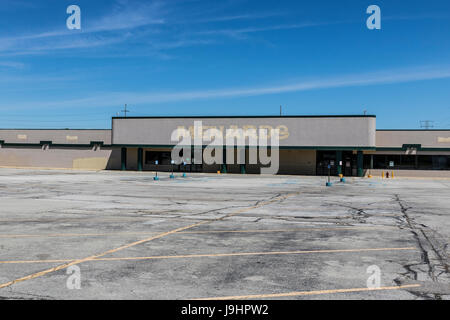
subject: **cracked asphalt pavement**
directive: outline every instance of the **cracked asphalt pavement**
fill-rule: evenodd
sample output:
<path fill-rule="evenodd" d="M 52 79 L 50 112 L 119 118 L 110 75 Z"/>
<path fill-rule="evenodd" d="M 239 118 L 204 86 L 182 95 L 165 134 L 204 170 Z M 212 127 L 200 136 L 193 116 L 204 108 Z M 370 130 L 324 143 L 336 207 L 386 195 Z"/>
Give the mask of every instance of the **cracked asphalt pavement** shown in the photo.
<path fill-rule="evenodd" d="M 0 299 L 183 299 L 237 297 L 299 299 L 450 299 L 449 249 L 450 227 L 450 179 L 372 179 L 348 178 L 345 184 L 333 178 L 333 187 L 325 187 L 325 177 L 191 174 L 184 178 L 179 174 L 172 180 L 167 173 L 159 173 L 160 181 L 154 181 L 152 172 L 98 172 L 0 169 Z M 370 265 L 380 269 L 380 290 L 367 290 Z M 75 276 L 79 277 L 80 289 L 68 289 Z M 80 273 L 73 273 L 72 265 L 78 266 Z"/>

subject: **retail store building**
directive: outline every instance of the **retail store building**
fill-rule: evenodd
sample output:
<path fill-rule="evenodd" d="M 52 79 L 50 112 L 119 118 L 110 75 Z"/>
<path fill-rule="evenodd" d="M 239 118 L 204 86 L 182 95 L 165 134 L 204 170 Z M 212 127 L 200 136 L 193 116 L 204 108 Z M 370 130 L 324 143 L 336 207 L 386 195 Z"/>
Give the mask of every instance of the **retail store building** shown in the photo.
<path fill-rule="evenodd" d="M 171 152 L 178 141 L 172 140 L 174 132 L 183 129 L 195 135 L 195 123 L 201 122 L 203 133 L 210 129 L 216 129 L 225 135 L 228 129 L 258 130 L 263 129 L 269 132 L 278 128 L 279 136 L 279 174 L 321 175 L 342 173 L 346 176 L 362 176 L 373 170 L 392 170 L 408 172 L 420 170 L 447 172 L 450 168 L 450 130 L 376 130 L 376 117 L 372 115 L 339 116 L 300 116 L 196 117 L 113 117 L 111 130 L 82 130 L 0 129 L 0 167 L 53 168 L 85 169 L 100 170 L 142 170 L 214 172 L 220 171 L 230 173 L 259 173 L 261 165 L 249 163 L 249 147 L 245 147 L 241 163 L 205 164 L 194 164 L 194 159 L 185 158 L 186 165 L 172 165 Z M 224 147 L 223 154 L 224 159 L 230 150 Z"/>

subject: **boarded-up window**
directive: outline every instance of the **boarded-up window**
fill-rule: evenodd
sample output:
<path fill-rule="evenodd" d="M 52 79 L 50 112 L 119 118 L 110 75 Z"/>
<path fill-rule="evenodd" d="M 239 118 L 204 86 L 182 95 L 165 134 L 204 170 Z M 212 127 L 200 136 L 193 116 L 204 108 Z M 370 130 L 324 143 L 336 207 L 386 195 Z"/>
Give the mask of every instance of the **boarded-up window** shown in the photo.
<path fill-rule="evenodd" d="M 450 143 L 450 137 L 438 137 L 438 143 Z"/>
<path fill-rule="evenodd" d="M 78 141 L 78 136 L 66 136 L 66 140 L 69 141 Z"/>

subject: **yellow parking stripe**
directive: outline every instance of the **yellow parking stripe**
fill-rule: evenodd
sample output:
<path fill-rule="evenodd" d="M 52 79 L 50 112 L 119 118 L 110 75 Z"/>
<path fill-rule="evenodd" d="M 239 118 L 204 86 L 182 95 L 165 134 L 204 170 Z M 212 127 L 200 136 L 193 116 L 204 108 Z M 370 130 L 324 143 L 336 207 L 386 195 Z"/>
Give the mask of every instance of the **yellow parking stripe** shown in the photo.
<path fill-rule="evenodd" d="M 270 200 L 259 202 L 258 204 L 236 211 L 236 212 L 225 215 L 220 218 L 207 220 L 196 223 L 183 227 L 179 228 L 137 241 L 104 252 L 99 254 L 92 255 L 88 257 L 72 261 L 56 267 L 51 268 L 23 277 L 1 284 L 0 285 L 0 289 L 10 286 L 16 283 L 25 281 L 33 279 L 56 271 L 64 269 L 74 265 L 93 260 L 118 251 L 122 250 L 144 243 L 157 239 L 182 231 L 196 227 L 204 224 L 222 220 L 235 215 L 266 205 L 288 198 L 290 196 L 300 194 L 297 192 L 281 196 L 276 197 Z"/>
<path fill-rule="evenodd" d="M 130 257 L 94 258 L 85 261 L 114 261 L 137 260 L 175 259 L 188 258 L 220 257 L 246 256 L 267 255 L 282 255 L 303 254 L 326 253 L 348 253 L 363 252 L 386 251 L 416 250 L 416 247 L 404 247 L 400 248 L 386 248 L 342 249 L 316 250 L 286 251 L 264 252 L 252 252 L 230 253 L 202 254 L 176 255 L 137 257 Z M 0 264 L 16 264 L 39 263 L 65 263 L 74 261 L 78 261 L 75 259 L 57 259 L 55 260 L 27 260 L 5 261 L 0 261 Z"/>
<path fill-rule="evenodd" d="M 347 227 L 330 227 L 308 228 L 279 229 L 264 229 L 242 230 L 222 230 L 188 231 L 178 232 L 178 234 L 204 234 L 227 233 L 265 233 L 288 232 L 317 231 L 328 231 L 351 230 L 367 230 L 394 229 L 398 229 L 397 227 L 383 226 L 365 227 L 349 226 Z M 158 232 L 146 232 L 126 232 L 104 233 L 66 233 L 44 234 L 0 234 L 0 238 L 33 238 L 56 237 L 74 237 L 107 236 L 150 235 Z"/>
<path fill-rule="evenodd" d="M 308 291 L 291 292 L 287 293 L 271 294 L 249 295 L 220 297 L 211 298 L 207 298 L 193 299 L 194 300 L 225 300 L 256 299 L 277 298 L 312 295 L 330 294 L 341 293 L 346 293 L 365 292 L 372 291 L 395 290 L 412 288 L 416 288 L 422 286 L 419 284 L 410 284 L 412 285 L 392 286 L 383 287 L 375 288 L 359 288 L 339 289 Z"/>
<path fill-rule="evenodd" d="M 207 221 L 202 222 L 198 223 L 188 226 L 176 229 L 148 238 L 141 240 L 113 249 L 106 251 L 102 253 L 90 256 L 85 258 L 74 260 L 65 264 L 36 273 L 1 284 L 0 285 L 0 289 L 10 286 L 16 283 L 21 282 L 32 279 L 60 270 L 67 268 L 73 265 L 79 264 L 85 262 L 90 261 L 108 254 L 112 253 L 143 243 L 166 236 L 187 229 L 206 223 Z"/>
<path fill-rule="evenodd" d="M 179 232 L 185 234 L 200 234 L 221 233 L 262 233 L 285 232 L 291 232 L 314 231 L 328 231 L 351 230 L 368 230 L 375 229 L 373 230 L 386 229 L 398 229 L 397 227 L 383 226 L 364 227 L 352 226 L 345 227 L 326 227 L 304 228 L 282 229 L 263 229 L 255 230 L 257 229 L 249 230 L 221 230 L 191 231 Z"/>

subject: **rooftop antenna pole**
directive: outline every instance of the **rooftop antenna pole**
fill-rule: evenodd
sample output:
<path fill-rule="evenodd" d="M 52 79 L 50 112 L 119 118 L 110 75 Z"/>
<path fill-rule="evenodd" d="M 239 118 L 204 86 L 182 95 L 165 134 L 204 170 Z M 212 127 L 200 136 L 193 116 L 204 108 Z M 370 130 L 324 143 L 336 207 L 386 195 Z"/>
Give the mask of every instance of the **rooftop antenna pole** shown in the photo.
<path fill-rule="evenodd" d="M 282 115 L 282 106 L 280 104 L 280 118 Z"/>
<path fill-rule="evenodd" d="M 434 128 L 434 124 L 433 126 L 434 121 L 430 120 L 424 120 L 420 121 L 420 127 L 425 129 L 426 130 L 431 129 L 429 128 Z"/>
<path fill-rule="evenodd" d="M 127 109 L 127 104 L 125 104 L 125 106 L 124 110 L 121 111 L 124 113 L 125 117 L 127 117 L 127 113 L 130 111 Z"/>

